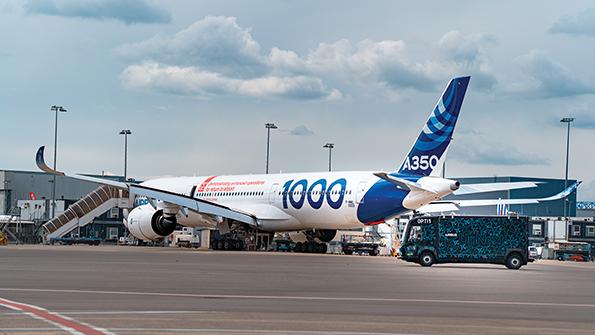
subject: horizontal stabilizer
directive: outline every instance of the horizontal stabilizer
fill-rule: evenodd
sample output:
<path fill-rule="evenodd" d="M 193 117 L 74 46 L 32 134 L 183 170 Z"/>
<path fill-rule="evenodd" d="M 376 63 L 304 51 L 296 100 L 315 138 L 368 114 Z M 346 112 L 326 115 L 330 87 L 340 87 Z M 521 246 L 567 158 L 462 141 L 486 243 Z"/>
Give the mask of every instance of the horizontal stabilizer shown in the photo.
<path fill-rule="evenodd" d="M 396 177 L 389 174 L 385 172 L 375 172 L 374 175 L 397 186 L 397 188 L 404 190 L 415 190 L 415 189 L 433 193 L 435 193 L 434 191 L 423 188 L 420 184 L 401 178 Z"/>

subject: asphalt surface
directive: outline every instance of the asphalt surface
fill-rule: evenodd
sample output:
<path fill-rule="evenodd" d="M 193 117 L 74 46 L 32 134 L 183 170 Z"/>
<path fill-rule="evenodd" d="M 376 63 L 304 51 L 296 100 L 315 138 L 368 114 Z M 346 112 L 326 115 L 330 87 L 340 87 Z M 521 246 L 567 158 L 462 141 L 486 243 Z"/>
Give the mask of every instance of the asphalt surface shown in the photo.
<path fill-rule="evenodd" d="M 202 252 L 168 248 L 60 246 L 0 246 L 0 334 L 53 334 L 76 333 L 76 327 L 61 326 L 65 321 L 91 328 L 102 334 L 402 334 L 595 334 L 595 264 L 540 261 L 516 271 L 497 265 L 441 265 L 425 268 L 386 257 L 234 252 Z"/>

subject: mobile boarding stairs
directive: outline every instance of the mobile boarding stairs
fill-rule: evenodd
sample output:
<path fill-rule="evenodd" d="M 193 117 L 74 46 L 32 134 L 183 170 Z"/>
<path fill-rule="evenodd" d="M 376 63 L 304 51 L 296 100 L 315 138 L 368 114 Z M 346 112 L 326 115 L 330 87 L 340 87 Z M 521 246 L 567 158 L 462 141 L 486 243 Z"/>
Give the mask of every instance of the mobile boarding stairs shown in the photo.
<path fill-rule="evenodd" d="M 114 187 L 106 185 L 102 185 L 70 206 L 61 214 L 56 216 L 44 224 L 43 227 L 47 233 L 44 240 L 48 243 L 51 238 L 57 238 L 62 237 L 76 228 L 85 226 L 92 222 L 97 217 L 114 207 L 123 208 L 131 208 L 131 202 L 128 191 L 118 189 Z"/>

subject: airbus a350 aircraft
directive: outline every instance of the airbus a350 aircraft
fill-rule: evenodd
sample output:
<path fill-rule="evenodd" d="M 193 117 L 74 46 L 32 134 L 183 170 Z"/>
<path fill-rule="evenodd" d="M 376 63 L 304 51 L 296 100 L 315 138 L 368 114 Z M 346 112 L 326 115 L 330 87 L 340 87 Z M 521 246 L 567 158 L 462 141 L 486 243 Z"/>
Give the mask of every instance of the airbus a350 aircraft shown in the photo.
<path fill-rule="evenodd" d="M 305 249 L 322 251 L 326 250 L 326 245 L 318 242 L 327 242 L 333 239 L 338 229 L 348 229 L 377 224 L 408 212 L 420 210 L 437 211 L 465 206 L 464 201 L 436 202 L 451 193 L 468 194 L 537 186 L 528 182 L 462 185 L 457 181 L 435 176 L 451 141 L 470 77 L 459 77 L 451 80 L 399 169 L 393 172 L 375 171 L 213 176 L 166 178 L 150 180 L 137 185 L 75 175 L 70 177 L 93 181 L 129 191 L 130 197 L 141 196 L 150 199 L 149 203 L 133 208 L 123 222 L 132 235 L 142 240 L 154 240 L 167 236 L 173 232 L 177 224 L 192 227 L 218 228 L 222 234 L 229 233 L 224 245 L 236 249 L 241 243 L 233 238 L 233 231 L 240 229 L 256 229 L 266 232 L 292 232 L 291 237 L 295 242 L 308 242 L 300 245 Z M 37 153 L 37 163 L 41 170 L 55 174 L 65 175 L 45 165 L 42 146 Z M 478 205 L 502 204 L 509 200 L 482 200 Z M 530 203 L 554 198 L 542 199 L 527 199 Z"/>

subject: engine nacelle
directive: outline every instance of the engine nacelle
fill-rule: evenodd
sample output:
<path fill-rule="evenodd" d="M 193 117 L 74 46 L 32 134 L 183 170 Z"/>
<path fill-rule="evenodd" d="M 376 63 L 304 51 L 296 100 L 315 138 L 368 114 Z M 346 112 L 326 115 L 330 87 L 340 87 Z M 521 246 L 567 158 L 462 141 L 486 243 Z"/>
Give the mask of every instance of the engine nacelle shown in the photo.
<path fill-rule="evenodd" d="M 129 232 L 138 239 L 146 241 L 152 241 L 169 235 L 174 231 L 177 224 L 176 217 L 164 215 L 162 210 L 156 210 L 149 204 L 136 207 L 129 213 L 127 219 L 124 220 L 124 223 Z"/>

